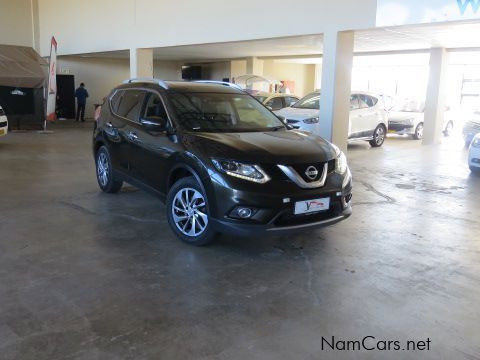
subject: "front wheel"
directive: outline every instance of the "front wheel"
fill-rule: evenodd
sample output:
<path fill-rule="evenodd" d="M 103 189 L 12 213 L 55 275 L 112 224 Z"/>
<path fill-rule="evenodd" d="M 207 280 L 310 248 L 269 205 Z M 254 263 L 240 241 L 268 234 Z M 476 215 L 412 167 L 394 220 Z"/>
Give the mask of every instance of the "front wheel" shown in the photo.
<path fill-rule="evenodd" d="M 423 123 L 419 123 L 416 128 L 415 130 L 414 137 L 415 140 L 421 140 L 423 137 Z"/>
<path fill-rule="evenodd" d="M 480 169 L 479 167 L 475 167 L 470 165 L 469 167 L 472 173 L 476 175 L 480 175 Z"/>
<path fill-rule="evenodd" d="M 374 131 L 373 138 L 373 139 L 369 141 L 370 145 L 373 147 L 381 147 L 383 144 L 385 139 L 386 133 L 386 129 L 384 125 L 378 125 Z"/>
<path fill-rule="evenodd" d="M 197 246 L 206 245 L 215 239 L 216 234 L 210 221 L 208 203 L 207 197 L 199 183 L 192 176 L 178 180 L 171 188 L 167 197 L 167 218 L 170 226 L 177 237 L 186 243 Z"/>
<path fill-rule="evenodd" d="M 107 193 L 116 193 L 122 188 L 123 182 L 115 178 L 112 167 L 110 155 L 108 150 L 106 146 L 101 146 L 96 154 L 96 172 L 98 184 L 101 190 Z"/>

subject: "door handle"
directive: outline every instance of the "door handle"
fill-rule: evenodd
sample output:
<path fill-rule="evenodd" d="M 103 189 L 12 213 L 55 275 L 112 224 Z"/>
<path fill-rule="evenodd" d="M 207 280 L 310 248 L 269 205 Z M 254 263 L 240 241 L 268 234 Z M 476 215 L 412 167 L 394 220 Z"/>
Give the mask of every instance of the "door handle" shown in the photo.
<path fill-rule="evenodd" d="M 128 136 L 130 140 L 135 141 L 133 140 L 138 140 L 138 135 L 134 132 L 129 132 Z"/>

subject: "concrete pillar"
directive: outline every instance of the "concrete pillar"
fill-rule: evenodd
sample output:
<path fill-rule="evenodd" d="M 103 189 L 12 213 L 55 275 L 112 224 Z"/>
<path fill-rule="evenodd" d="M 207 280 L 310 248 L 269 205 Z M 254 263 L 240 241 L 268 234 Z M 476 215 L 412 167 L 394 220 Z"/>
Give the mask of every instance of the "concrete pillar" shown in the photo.
<path fill-rule="evenodd" d="M 130 78 L 153 78 L 153 49 L 147 49 L 132 48 L 130 51 Z"/>
<path fill-rule="evenodd" d="M 246 59 L 247 63 L 247 68 L 246 70 L 247 74 L 252 74 L 262 76 L 263 74 L 263 60 L 261 60 L 255 57 L 249 57 Z"/>
<path fill-rule="evenodd" d="M 351 91 L 351 83 L 353 60 L 354 38 L 354 33 L 350 31 L 344 32 L 331 31 L 324 33 L 324 40 L 323 61 L 320 104 L 320 135 L 338 146 L 342 151 L 346 152 L 349 126 L 350 97 Z"/>
<path fill-rule="evenodd" d="M 426 145 L 436 144 L 440 143 L 443 128 L 446 96 L 446 71 L 448 60 L 448 55 L 445 48 L 432 48 L 430 56 L 430 72 L 425 105 L 424 120 L 423 144 Z"/>

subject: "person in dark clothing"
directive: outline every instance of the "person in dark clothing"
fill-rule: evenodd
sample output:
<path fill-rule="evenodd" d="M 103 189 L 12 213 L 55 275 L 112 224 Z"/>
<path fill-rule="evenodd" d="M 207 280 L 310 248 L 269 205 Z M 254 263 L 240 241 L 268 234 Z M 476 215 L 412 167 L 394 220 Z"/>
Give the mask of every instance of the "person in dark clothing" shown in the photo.
<path fill-rule="evenodd" d="M 76 99 L 77 97 L 77 105 L 76 122 L 77 122 L 81 119 L 82 122 L 85 122 L 84 118 L 85 112 L 86 101 L 89 96 L 88 92 L 85 88 L 85 84 L 82 82 L 80 85 L 80 87 L 76 89 L 75 94 Z"/>

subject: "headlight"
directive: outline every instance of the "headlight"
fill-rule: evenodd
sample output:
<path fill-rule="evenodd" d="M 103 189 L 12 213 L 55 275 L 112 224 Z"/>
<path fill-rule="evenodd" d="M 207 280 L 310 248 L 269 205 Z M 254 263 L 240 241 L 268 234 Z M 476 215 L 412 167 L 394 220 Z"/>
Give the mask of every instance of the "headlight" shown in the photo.
<path fill-rule="evenodd" d="M 342 175 L 347 171 L 348 167 L 347 160 L 345 155 L 336 145 L 332 144 L 331 144 L 334 149 L 336 153 L 335 170 L 338 173 Z"/>
<path fill-rule="evenodd" d="M 480 148 L 480 136 L 476 136 L 473 140 L 471 144 L 471 146 L 476 148 Z"/>
<path fill-rule="evenodd" d="M 306 124 L 315 124 L 319 122 L 319 117 L 314 117 L 312 118 L 305 119 L 302 121 Z"/>
<path fill-rule="evenodd" d="M 263 184 L 269 181 L 270 177 L 257 165 L 253 165 L 245 164 L 235 161 L 231 160 L 220 160 L 212 159 L 213 163 L 218 170 L 231 176 L 236 177 L 241 179 Z"/>

